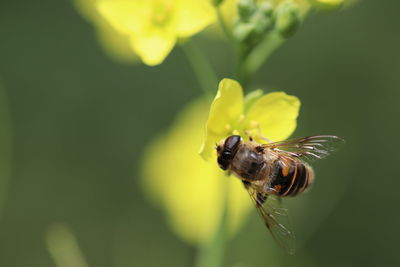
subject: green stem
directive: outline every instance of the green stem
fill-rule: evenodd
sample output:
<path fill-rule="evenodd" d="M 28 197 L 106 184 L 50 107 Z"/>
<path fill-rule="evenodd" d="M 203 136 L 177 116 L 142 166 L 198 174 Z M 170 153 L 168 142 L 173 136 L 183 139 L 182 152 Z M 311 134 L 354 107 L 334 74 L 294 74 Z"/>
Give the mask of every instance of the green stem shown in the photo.
<path fill-rule="evenodd" d="M 245 89 L 249 82 L 250 82 L 254 75 L 269 58 L 281 45 L 285 42 L 286 38 L 283 38 L 277 31 L 272 31 L 266 36 L 262 42 L 255 47 L 248 47 L 240 45 L 237 51 L 238 60 L 236 72 L 236 77 Z M 304 21 L 311 12 L 312 11 L 309 7 L 308 9 L 303 11 L 300 15 L 300 20 Z"/>
<path fill-rule="evenodd" d="M 235 42 L 237 41 L 235 41 L 231 31 L 230 30 L 223 16 L 220 6 L 216 7 L 216 10 L 218 21 L 224 33 L 230 42 L 236 43 Z"/>
<path fill-rule="evenodd" d="M 198 49 L 196 45 L 189 40 L 181 45 L 181 47 L 189 61 L 200 85 L 203 91 L 207 97 L 212 98 L 215 93 L 215 89 L 217 88 L 218 80 L 214 70 L 200 49 Z"/>
<path fill-rule="evenodd" d="M 4 207 L 7 195 L 8 183 L 9 179 L 11 175 L 11 159 L 12 147 L 11 140 L 12 142 L 11 123 L 7 98 L 6 90 L 2 85 L 0 80 L 0 123 L 1 127 L 0 134 L 0 217 L 1 217 Z"/>
<path fill-rule="evenodd" d="M 238 79 L 245 88 L 254 75 L 268 58 L 272 55 L 274 51 L 282 45 L 285 39 L 281 37 L 278 33 L 270 33 L 265 39 L 265 40 L 246 55 L 239 55 L 239 60 L 237 74 Z"/>
<path fill-rule="evenodd" d="M 228 183 L 225 183 L 223 188 L 224 192 L 222 192 L 223 197 L 224 201 L 223 211 L 220 223 L 218 228 L 215 234 L 210 242 L 200 247 L 198 253 L 194 267 L 219 267 L 223 266 L 224 262 L 225 246 L 225 242 L 227 238 L 228 230 L 228 214 L 227 210 L 228 188 Z M 226 179 L 230 179 L 227 176 Z"/>

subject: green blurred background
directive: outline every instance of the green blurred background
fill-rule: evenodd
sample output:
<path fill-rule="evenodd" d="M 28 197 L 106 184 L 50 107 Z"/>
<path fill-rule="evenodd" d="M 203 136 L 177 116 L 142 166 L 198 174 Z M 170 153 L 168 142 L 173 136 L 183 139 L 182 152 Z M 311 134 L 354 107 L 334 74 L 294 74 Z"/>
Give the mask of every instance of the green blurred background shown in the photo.
<path fill-rule="evenodd" d="M 56 266 L 46 247 L 45 234 L 49 226 L 58 222 L 65 223 L 76 237 L 82 252 L 90 267 L 167 266 L 191 266 L 196 250 L 177 239 L 166 225 L 164 215 L 146 201 L 138 185 L 142 152 L 154 136 L 168 128 L 174 117 L 187 102 L 201 95 L 201 90 L 181 50 L 177 47 L 162 65 L 152 68 L 141 65 L 124 65 L 111 61 L 98 44 L 92 26 L 80 16 L 69 1 L 0 1 L 0 267 Z M 398 168 L 400 76 L 400 1 L 379 1 L 365 0 L 350 8 L 342 11 L 315 15 L 308 19 L 299 32 L 284 45 L 259 72 L 253 87 L 278 89 L 299 96 L 303 103 L 296 136 L 316 134 L 336 134 L 346 139 L 347 143 L 342 152 L 314 165 L 318 176 L 315 186 L 308 194 L 288 201 L 299 247 L 298 253 L 290 258 L 283 254 L 273 261 L 267 255 L 265 244 L 269 238 L 259 218 L 253 212 L 239 234 L 227 245 L 227 266 L 399 266 L 400 177 Z M 229 76 L 232 60 L 224 41 L 202 36 L 195 39 L 212 59 L 221 77 Z M 295 209 L 299 200 L 311 207 L 306 211 Z"/>

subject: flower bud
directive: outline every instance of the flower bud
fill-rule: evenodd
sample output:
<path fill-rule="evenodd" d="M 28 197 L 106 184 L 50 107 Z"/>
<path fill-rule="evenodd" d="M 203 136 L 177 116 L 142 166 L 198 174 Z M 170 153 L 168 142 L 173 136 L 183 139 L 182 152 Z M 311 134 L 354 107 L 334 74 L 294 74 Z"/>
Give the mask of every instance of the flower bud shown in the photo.
<path fill-rule="evenodd" d="M 254 30 L 255 25 L 253 23 L 238 21 L 233 29 L 233 35 L 237 41 L 238 40 L 239 42 L 243 42 L 250 37 L 250 36 Z"/>
<path fill-rule="evenodd" d="M 241 42 L 245 42 L 253 45 L 259 42 L 267 32 L 271 29 L 273 25 L 272 18 L 265 16 L 265 14 L 257 10 L 248 20 L 244 21 L 241 19 L 238 20 L 235 25 L 233 30 L 233 34 L 236 39 Z"/>
<path fill-rule="evenodd" d="M 291 1 L 287 1 L 282 3 L 276 8 L 275 13 L 275 20 L 276 18 L 275 26 L 276 30 L 284 37 L 287 38 L 294 34 L 296 31 L 300 23 L 300 12 L 299 8 L 295 2 Z"/>
<path fill-rule="evenodd" d="M 237 5 L 239 16 L 242 20 L 247 20 L 253 15 L 257 8 L 256 4 L 254 0 L 239 0 Z"/>
<path fill-rule="evenodd" d="M 266 16 L 269 17 L 272 15 L 273 11 L 273 5 L 269 2 L 263 2 L 259 4 L 258 9 L 261 12 Z"/>
<path fill-rule="evenodd" d="M 259 11 L 258 11 L 251 17 L 250 21 L 254 24 L 254 34 L 257 36 L 261 36 L 271 28 L 272 24 L 272 20 L 263 13 Z"/>
<path fill-rule="evenodd" d="M 212 4 L 217 7 L 222 4 L 223 1 L 224 3 L 224 0 L 212 0 Z"/>

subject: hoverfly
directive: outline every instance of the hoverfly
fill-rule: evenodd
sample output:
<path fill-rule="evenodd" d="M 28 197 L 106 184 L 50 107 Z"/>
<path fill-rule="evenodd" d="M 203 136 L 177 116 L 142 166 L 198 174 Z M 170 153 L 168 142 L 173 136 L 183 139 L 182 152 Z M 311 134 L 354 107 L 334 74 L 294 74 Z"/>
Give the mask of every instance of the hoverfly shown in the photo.
<path fill-rule="evenodd" d="M 330 135 L 326 135 L 312 136 L 276 142 L 272 142 L 264 144 L 259 144 L 249 137 L 250 141 L 245 141 L 238 135 L 233 135 L 228 137 L 219 144 L 217 144 L 217 161 L 220 168 L 233 174 L 242 180 L 244 186 L 247 190 L 255 206 L 273 237 L 280 246 L 286 249 L 289 254 L 294 254 L 295 246 L 295 237 L 290 227 L 287 210 L 276 206 L 280 203 L 281 197 L 292 197 L 307 191 L 314 180 L 314 172 L 308 162 L 326 157 L 340 145 L 344 140 L 336 136 Z"/>

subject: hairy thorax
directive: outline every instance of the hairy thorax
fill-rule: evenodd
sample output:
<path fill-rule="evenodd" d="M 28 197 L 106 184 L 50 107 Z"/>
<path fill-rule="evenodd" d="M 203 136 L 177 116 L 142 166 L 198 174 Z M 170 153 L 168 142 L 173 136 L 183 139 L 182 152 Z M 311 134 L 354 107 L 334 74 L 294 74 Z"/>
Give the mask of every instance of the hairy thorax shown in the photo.
<path fill-rule="evenodd" d="M 265 180 L 266 177 L 268 177 L 270 169 L 267 163 L 272 160 L 268 158 L 269 155 L 264 152 L 257 151 L 256 147 L 249 143 L 241 144 L 231 164 L 230 169 L 231 172 L 243 180 L 251 182 Z"/>

